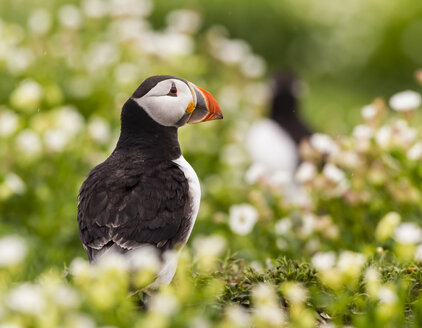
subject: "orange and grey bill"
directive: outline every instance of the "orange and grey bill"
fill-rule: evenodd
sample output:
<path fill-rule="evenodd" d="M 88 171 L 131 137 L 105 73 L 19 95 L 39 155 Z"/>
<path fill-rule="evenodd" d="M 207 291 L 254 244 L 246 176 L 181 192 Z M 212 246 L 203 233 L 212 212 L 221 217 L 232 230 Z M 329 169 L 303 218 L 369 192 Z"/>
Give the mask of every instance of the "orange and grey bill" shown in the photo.
<path fill-rule="evenodd" d="M 224 118 L 222 113 L 219 105 L 213 96 L 207 91 L 197 86 L 196 86 L 198 90 L 199 89 L 203 96 L 208 110 L 208 114 L 199 122 L 203 122 L 213 120 L 220 119 Z"/>

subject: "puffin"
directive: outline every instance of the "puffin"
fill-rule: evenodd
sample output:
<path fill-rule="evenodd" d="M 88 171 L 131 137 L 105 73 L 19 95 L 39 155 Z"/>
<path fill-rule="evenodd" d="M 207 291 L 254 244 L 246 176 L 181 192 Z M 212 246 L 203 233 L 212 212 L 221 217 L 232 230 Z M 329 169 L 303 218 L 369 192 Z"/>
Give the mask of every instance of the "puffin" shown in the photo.
<path fill-rule="evenodd" d="M 278 187 L 282 185 L 282 192 L 285 197 L 285 199 L 295 204 L 303 204 L 308 201 L 302 189 L 297 182 L 295 177 L 297 169 L 301 161 L 299 150 L 300 143 L 305 139 L 311 137 L 313 132 L 301 118 L 298 103 L 300 85 L 292 73 L 282 72 L 275 75 L 272 82 L 272 97 L 269 117 L 260 119 L 252 124 L 247 133 L 246 138 L 246 148 L 250 156 L 252 164 L 246 174 L 246 179 L 250 184 L 259 181 Z"/>
<path fill-rule="evenodd" d="M 157 75 L 145 79 L 123 105 L 121 113 L 121 133 L 115 148 L 108 158 L 90 171 L 79 192 L 77 219 L 80 239 L 91 263 L 95 263 L 104 253 L 115 252 L 127 255 L 145 247 L 151 247 L 160 254 L 162 265 L 158 273 L 156 282 L 164 284 L 170 283 L 175 273 L 177 265 L 177 258 L 165 256 L 167 252 L 180 250 L 187 242 L 193 228 L 199 209 L 201 193 L 199 180 L 193 168 L 183 157 L 178 140 L 178 128 L 190 124 L 215 120 L 224 118 L 217 102 L 209 92 L 182 78 L 169 75 Z"/>
<path fill-rule="evenodd" d="M 253 163 L 261 165 L 269 175 L 278 172 L 284 172 L 292 176 L 300 163 L 299 146 L 302 140 L 310 137 L 313 133 L 312 131 L 301 118 L 298 104 L 299 90 L 299 84 L 295 77 L 291 73 L 283 72 L 275 75 L 272 83 L 273 85 L 271 106 L 268 118 L 263 118 L 253 123 L 248 131 L 246 138 L 246 147 Z"/>

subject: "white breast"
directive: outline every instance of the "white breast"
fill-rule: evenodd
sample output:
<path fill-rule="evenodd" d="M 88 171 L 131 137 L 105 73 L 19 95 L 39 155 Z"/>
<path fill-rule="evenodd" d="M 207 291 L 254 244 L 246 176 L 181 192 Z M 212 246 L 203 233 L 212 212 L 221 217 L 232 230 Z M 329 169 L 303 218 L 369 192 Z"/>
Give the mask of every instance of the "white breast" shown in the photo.
<path fill-rule="evenodd" d="M 262 164 L 269 173 L 280 171 L 288 172 L 293 175 L 296 169 L 299 160 L 298 151 L 292 138 L 275 122 L 269 119 L 262 119 L 252 125 L 247 136 L 246 145 L 249 153 L 253 162 Z"/>
<path fill-rule="evenodd" d="M 191 232 L 197 216 L 199 209 L 200 204 L 201 192 L 199 180 L 195 172 L 191 166 L 185 159 L 182 154 L 178 159 L 172 161 L 176 163 L 183 172 L 188 182 L 189 188 L 189 196 L 192 212 L 191 220 L 191 224 L 187 238 L 188 238 Z"/>
<path fill-rule="evenodd" d="M 182 155 L 177 159 L 172 161 L 176 163 L 183 172 L 188 182 L 189 190 L 189 199 L 192 213 L 190 219 L 191 224 L 188 231 L 185 242 L 187 241 L 190 235 L 194 225 L 199 210 L 201 193 L 200 185 L 199 180 L 195 172 L 189 163 L 185 160 Z M 169 284 L 173 278 L 177 268 L 178 258 L 180 254 L 181 248 L 177 251 L 168 251 L 164 253 L 164 261 L 155 284 L 156 285 L 165 284 Z"/>

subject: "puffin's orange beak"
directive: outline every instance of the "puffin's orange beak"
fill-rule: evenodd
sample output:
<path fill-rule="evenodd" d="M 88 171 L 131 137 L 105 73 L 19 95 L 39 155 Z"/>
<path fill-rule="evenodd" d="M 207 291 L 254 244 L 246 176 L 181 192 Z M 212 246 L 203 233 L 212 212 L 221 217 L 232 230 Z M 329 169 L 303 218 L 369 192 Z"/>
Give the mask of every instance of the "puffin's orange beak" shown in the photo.
<path fill-rule="evenodd" d="M 190 108 L 191 114 L 190 118 L 188 119 L 187 123 L 197 123 L 202 122 L 224 118 L 219 105 L 212 95 L 207 91 L 191 83 L 189 83 L 191 90 L 194 95 L 194 99 L 196 99 L 196 104 L 194 108 Z"/>

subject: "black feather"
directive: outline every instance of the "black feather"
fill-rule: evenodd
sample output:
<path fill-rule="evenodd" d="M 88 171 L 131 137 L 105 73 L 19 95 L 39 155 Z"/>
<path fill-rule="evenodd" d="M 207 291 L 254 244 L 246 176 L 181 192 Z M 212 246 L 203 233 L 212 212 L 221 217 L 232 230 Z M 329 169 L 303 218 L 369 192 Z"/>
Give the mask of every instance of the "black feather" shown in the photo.
<path fill-rule="evenodd" d="M 78 211 L 79 236 L 91 261 L 110 247 L 118 247 L 122 250 L 138 245 L 149 243 L 155 245 L 164 251 L 185 240 L 191 221 L 191 207 L 189 203 L 189 184 L 182 170 L 172 161 L 181 155 L 177 137 L 177 129 L 173 127 L 164 127 L 152 120 L 133 100 L 128 100 L 122 111 L 122 132 L 116 148 L 107 160 L 92 170 L 80 189 Z"/>

